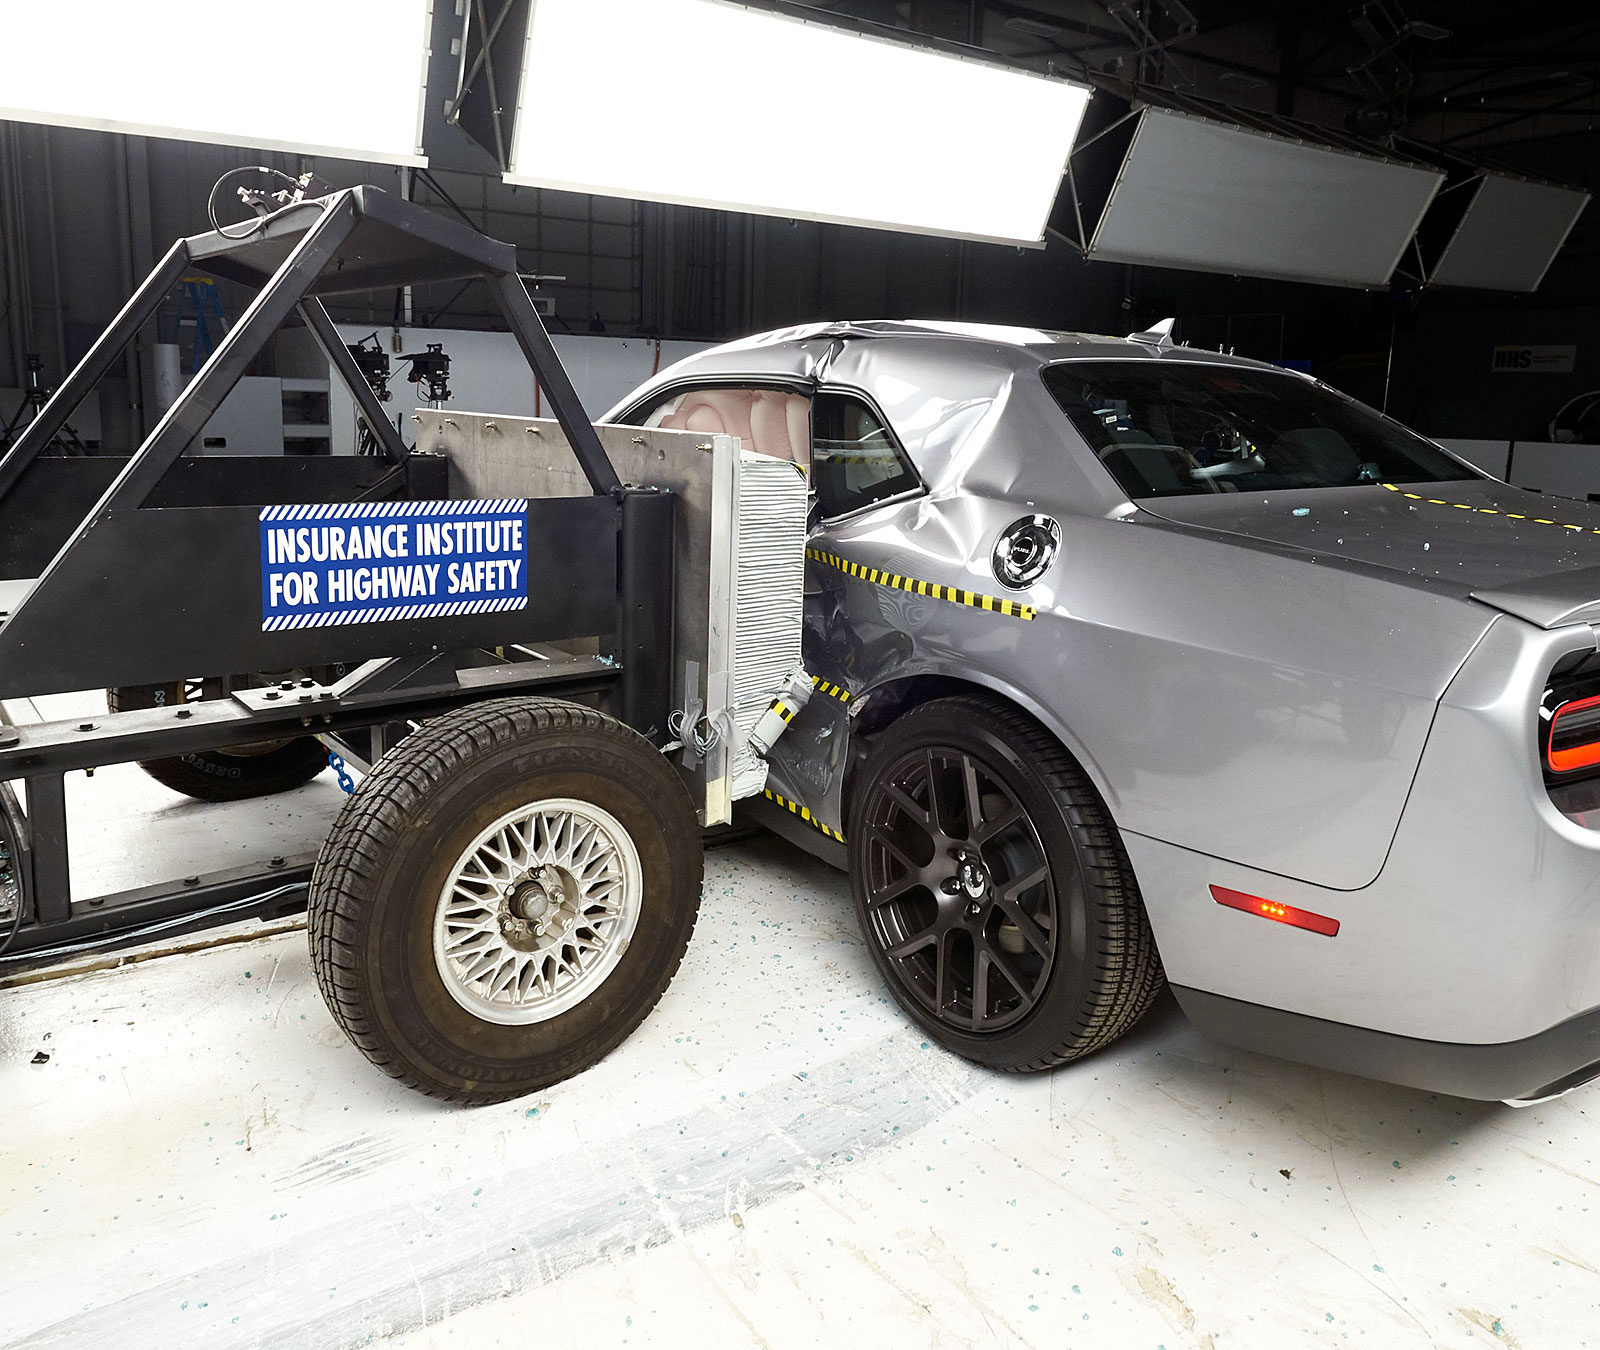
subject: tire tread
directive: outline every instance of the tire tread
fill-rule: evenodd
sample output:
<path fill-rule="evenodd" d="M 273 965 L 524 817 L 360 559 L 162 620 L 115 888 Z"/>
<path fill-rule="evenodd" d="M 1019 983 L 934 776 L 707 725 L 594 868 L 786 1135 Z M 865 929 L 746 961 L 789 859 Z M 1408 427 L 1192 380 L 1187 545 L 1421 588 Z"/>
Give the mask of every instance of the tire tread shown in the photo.
<path fill-rule="evenodd" d="M 573 731 L 656 749 L 629 727 L 590 708 L 554 699 L 514 698 L 474 704 L 424 724 L 401 743 L 404 754 L 391 754 L 380 760 L 338 816 L 315 863 L 310 889 L 308 937 L 315 980 L 337 1025 L 374 1065 L 406 1086 L 435 1098 L 464 1103 L 486 1103 L 526 1094 L 530 1087 L 461 1089 L 417 1071 L 377 1028 L 369 1015 L 362 985 L 365 973 L 358 958 L 360 920 L 373 901 L 374 881 L 387 855 L 399 845 L 409 814 L 433 788 L 497 745 L 541 734 Z M 630 1032 L 654 1009 L 682 961 L 679 950 L 650 1002 L 626 1031 Z"/>
<path fill-rule="evenodd" d="M 1089 979 L 1091 995 L 1051 1049 L 1024 1062 L 991 1064 L 1002 1071 L 1023 1073 L 1047 1070 L 1100 1050 L 1126 1034 L 1149 1010 L 1165 986 L 1165 975 L 1134 874 L 1119 832 L 1093 783 L 1060 741 L 1038 721 L 1009 703 L 974 695 L 954 695 L 917 706 L 890 725 L 899 727 L 934 710 L 954 711 L 969 719 L 982 719 L 1001 730 L 1014 750 L 1037 769 L 1077 841 L 1086 870 L 1086 898 L 1095 911 L 1104 938 L 1088 958 L 1095 964 Z"/>

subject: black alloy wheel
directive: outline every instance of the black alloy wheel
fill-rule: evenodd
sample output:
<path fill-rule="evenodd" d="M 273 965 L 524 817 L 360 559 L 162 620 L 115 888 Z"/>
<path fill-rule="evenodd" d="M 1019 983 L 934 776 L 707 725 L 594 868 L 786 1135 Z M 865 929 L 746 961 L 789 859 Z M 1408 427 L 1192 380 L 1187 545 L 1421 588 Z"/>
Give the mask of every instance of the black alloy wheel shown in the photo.
<path fill-rule="evenodd" d="M 1162 971 L 1131 869 L 1105 806 L 1077 764 L 1039 724 L 1007 705 L 978 698 L 954 698 L 923 705 L 894 722 L 882 735 L 861 771 L 849 837 L 853 891 L 870 951 L 899 1002 L 920 1026 L 957 1053 L 1001 1069 L 1037 1069 L 1074 1059 L 1116 1039 L 1142 1015 L 1161 988 Z"/>

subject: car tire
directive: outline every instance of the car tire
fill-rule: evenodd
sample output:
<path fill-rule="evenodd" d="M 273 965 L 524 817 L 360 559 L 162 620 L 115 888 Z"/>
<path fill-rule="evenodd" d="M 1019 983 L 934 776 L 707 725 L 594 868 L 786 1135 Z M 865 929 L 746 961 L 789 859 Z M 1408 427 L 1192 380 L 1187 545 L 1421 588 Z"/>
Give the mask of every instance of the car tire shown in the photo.
<path fill-rule="evenodd" d="M 1131 867 L 1106 805 L 1078 764 L 1038 722 L 998 700 L 962 696 L 929 702 L 902 715 L 877 736 L 856 778 L 848 829 L 850 871 L 856 908 L 872 958 L 905 1013 L 933 1039 L 968 1059 L 1009 1072 L 1041 1070 L 1082 1057 L 1117 1040 L 1150 1008 L 1164 984 L 1162 967 Z"/>
<path fill-rule="evenodd" d="M 299 736 L 224 750 L 210 750 L 140 762 L 140 768 L 158 782 L 176 792 L 202 801 L 219 802 L 245 800 L 287 791 L 306 784 L 328 767 L 328 752 L 316 737 Z M 182 681 L 164 684 L 113 688 L 106 693 L 109 712 L 165 706 L 178 706 L 187 701 L 188 688 Z"/>
<path fill-rule="evenodd" d="M 648 741 L 612 718 L 556 699 L 489 700 L 431 720 L 384 756 L 342 810 L 316 862 L 309 895 L 309 939 L 315 978 L 338 1025 L 376 1067 L 423 1093 L 457 1102 L 487 1103 L 524 1095 L 576 1074 L 618 1046 L 651 1012 L 680 964 L 698 914 L 703 860 L 700 828 L 689 793 L 671 765 Z"/>

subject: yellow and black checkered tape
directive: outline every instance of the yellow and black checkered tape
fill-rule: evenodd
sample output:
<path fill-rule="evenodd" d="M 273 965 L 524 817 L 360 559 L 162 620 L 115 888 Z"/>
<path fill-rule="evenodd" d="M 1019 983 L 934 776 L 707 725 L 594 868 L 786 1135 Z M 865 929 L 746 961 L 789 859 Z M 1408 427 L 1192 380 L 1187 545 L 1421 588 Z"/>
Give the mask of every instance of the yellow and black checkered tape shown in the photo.
<path fill-rule="evenodd" d="M 865 566 L 817 549 L 807 549 L 807 556 L 816 561 L 835 568 L 850 576 L 875 584 L 1028 621 L 1036 618 L 1037 608 L 1011 600 L 912 578 Z"/>
<path fill-rule="evenodd" d="M 776 711 L 780 717 L 786 724 L 791 721 L 794 715 L 794 711 L 787 706 L 781 699 L 774 699 L 770 706 L 772 711 Z"/>
<path fill-rule="evenodd" d="M 817 677 L 812 677 L 813 687 L 821 692 L 844 703 L 849 703 L 853 697 L 850 691 Z"/>
<path fill-rule="evenodd" d="M 844 836 L 819 820 L 806 808 L 769 789 L 764 789 L 764 796 L 803 820 L 830 838 L 841 844 L 845 842 Z"/>
<path fill-rule="evenodd" d="M 1386 482 L 1380 486 L 1409 500 L 1426 504 L 1460 510 L 1475 514 L 1501 517 L 1505 519 L 1555 527 L 1578 533 L 1600 534 L 1600 528 L 1566 522 L 1464 503 L 1429 497 Z"/>

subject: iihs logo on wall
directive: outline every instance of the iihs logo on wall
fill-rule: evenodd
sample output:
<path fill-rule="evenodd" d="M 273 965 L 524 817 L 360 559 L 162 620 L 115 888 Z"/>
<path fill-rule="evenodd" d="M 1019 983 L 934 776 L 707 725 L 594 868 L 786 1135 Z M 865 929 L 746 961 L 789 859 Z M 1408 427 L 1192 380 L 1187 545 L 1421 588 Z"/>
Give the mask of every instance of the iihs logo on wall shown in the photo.
<path fill-rule="evenodd" d="M 260 514 L 262 630 L 273 631 L 520 609 L 527 606 L 527 504 L 525 499 L 278 506 L 263 508 Z"/>
<path fill-rule="evenodd" d="M 1575 369 L 1576 345 L 1554 345 L 1514 346 L 1505 345 L 1493 347 L 1491 372 L 1556 373 L 1570 373 Z"/>

